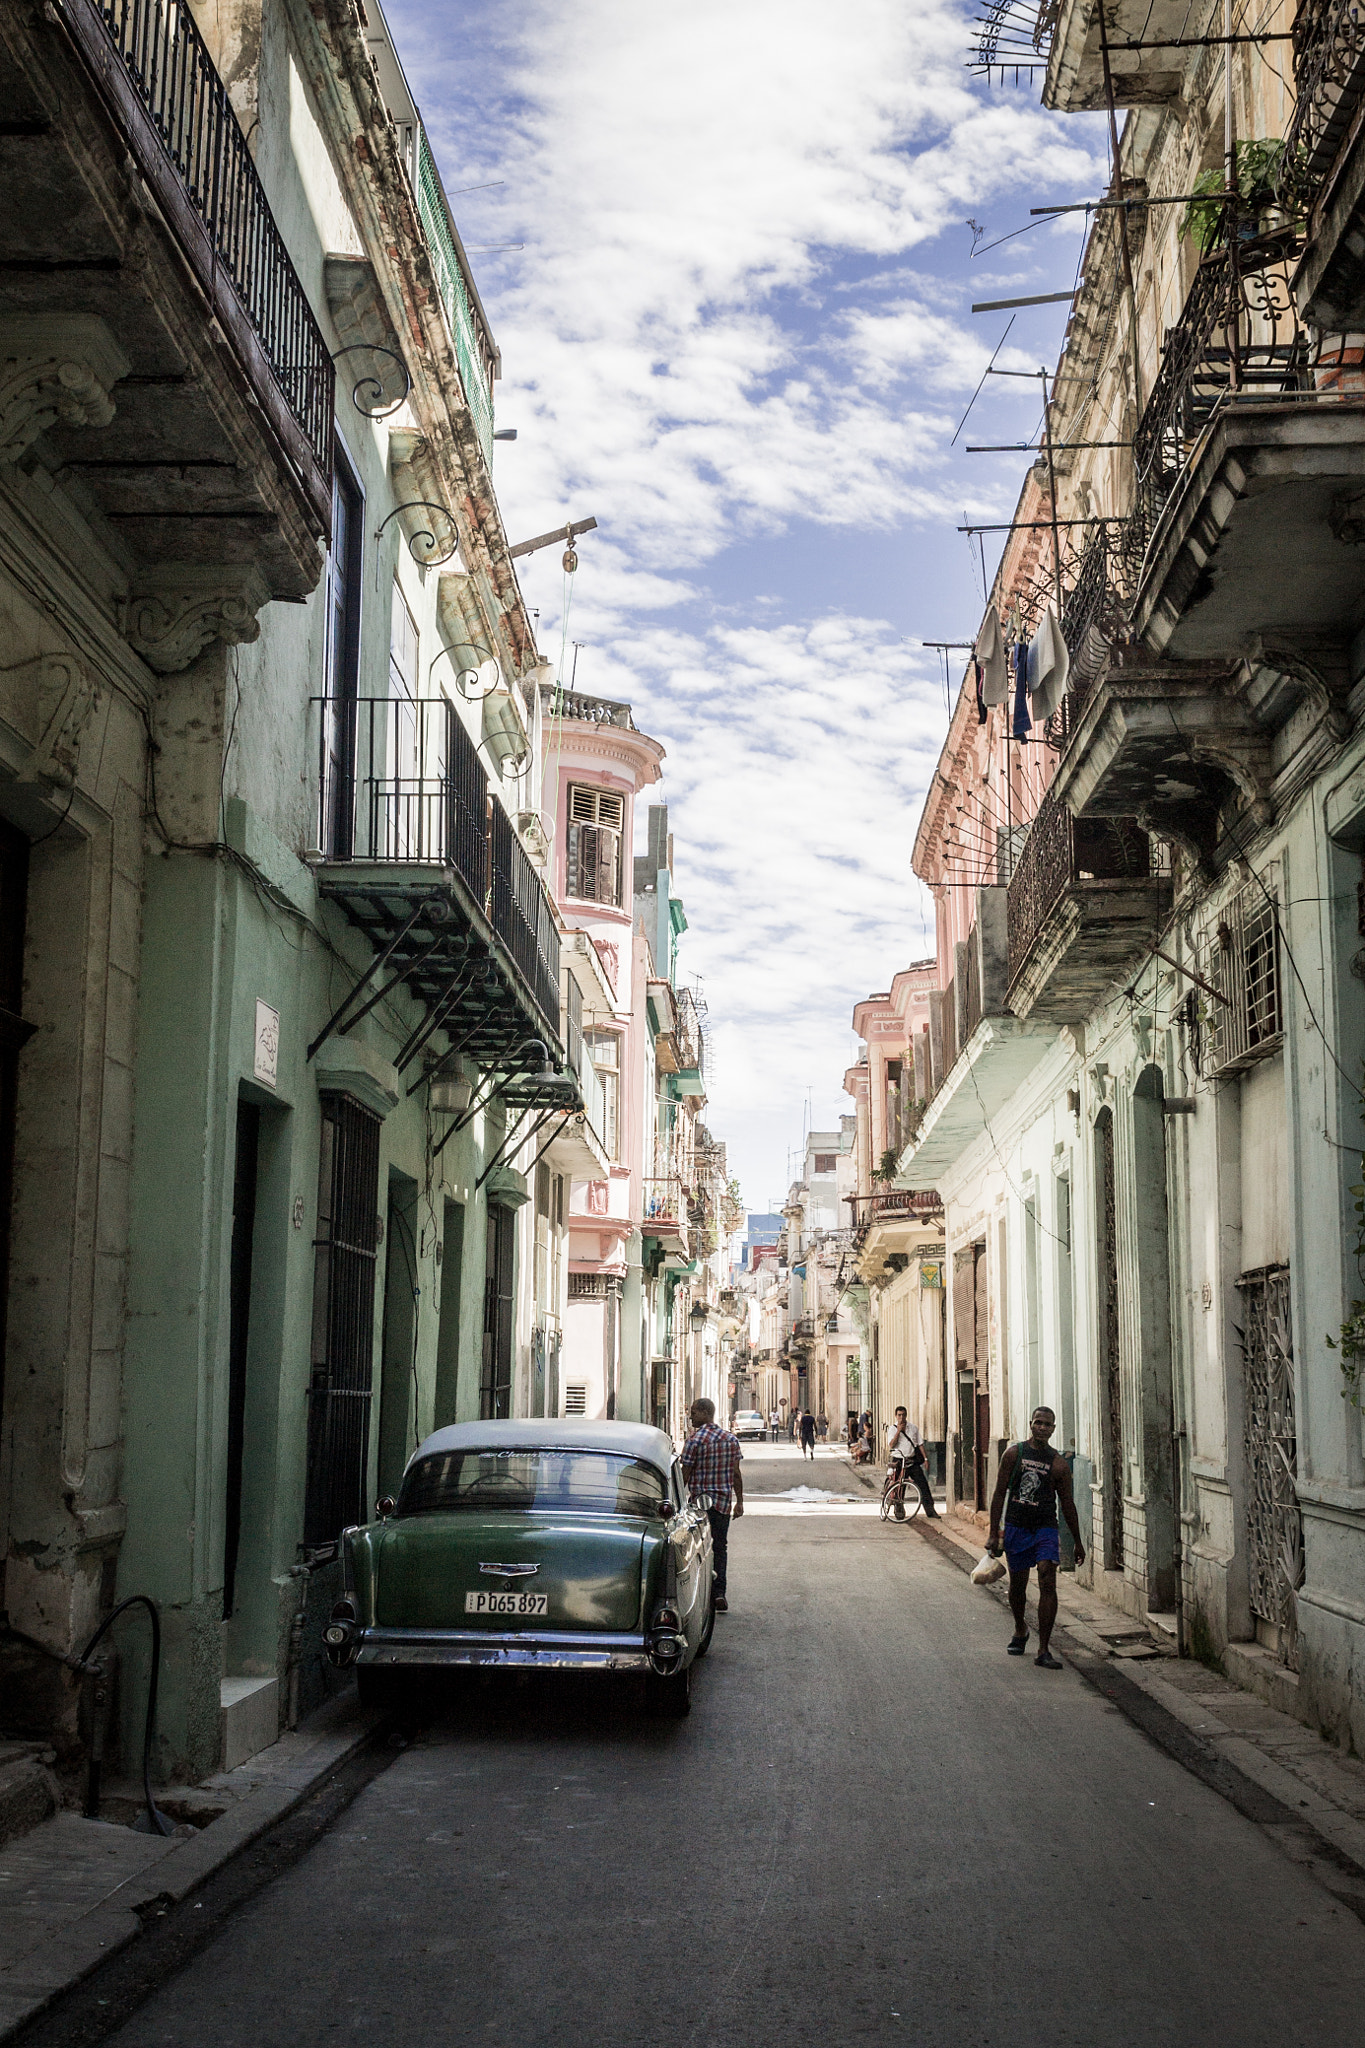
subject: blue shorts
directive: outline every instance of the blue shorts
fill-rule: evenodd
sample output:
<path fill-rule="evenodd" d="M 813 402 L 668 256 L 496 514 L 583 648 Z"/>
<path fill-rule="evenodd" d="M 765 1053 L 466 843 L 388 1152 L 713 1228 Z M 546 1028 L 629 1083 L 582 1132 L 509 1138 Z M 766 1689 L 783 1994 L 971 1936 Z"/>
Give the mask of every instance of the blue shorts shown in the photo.
<path fill-rule="evenodd" d="M 1006 1524 L 1003 1531 L 1005 1558 L 1010 1571 L 1017 1574 L 1044 1562 L 1060 1563 L 1059 1528 L 1054 1524 L 1031 1532 Z"/>

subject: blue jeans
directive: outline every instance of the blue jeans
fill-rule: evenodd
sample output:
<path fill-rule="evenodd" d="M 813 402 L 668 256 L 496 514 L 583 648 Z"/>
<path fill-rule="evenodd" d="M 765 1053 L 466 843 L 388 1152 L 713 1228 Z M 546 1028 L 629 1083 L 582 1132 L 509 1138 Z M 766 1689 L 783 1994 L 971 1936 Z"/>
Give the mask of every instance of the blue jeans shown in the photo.
<path fill-rule="evenodd" d="M 710 1507 L 707 1511 L 713 1545 L 714 1594 L 718 1598 L 726 1596 L 728 1539 L 731 1514 Z"/>

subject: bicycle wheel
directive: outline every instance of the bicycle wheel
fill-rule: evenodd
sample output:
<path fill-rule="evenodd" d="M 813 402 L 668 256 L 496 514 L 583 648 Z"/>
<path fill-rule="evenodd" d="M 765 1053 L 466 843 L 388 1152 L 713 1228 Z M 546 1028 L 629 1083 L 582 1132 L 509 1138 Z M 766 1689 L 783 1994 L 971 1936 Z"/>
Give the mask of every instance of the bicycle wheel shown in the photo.
<path fill-rule="evenodd" d="M 884 1522 L 891 1518 L 895 1495 L 894 1485 L 888 1483 L 883 1490 L 880 1506 L 880 1519 Z"/>

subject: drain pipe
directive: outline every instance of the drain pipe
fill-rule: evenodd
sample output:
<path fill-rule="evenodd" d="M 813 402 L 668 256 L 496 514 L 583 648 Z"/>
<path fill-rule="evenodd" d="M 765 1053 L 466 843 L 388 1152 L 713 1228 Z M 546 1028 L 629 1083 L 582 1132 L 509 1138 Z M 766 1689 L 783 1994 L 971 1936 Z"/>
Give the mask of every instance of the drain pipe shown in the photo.
<path fill-rule="evenodd" d="M 102 1663 L 91 1665 L 92 1654 L 115 1620 L 132 1606 L 145 1606 L 150 1619 L 152 1653 L 144 1728 L 142 1763 L 143 1788 L 152 1831 L 166 1838 L 173 1833 L 173 1826 L 157 1808 L 151 1789 L 151 1754 L 159 1680 L 161 1649 L 161 1631 L 158 1607 L 148 1595 L 133 1595 L 116 1604 L 70 1667 L 81 1675 L 94 1675 L 92 1735 L 85 1809 L 85 1817 L 98 1819 L 103 1755 L 103 1708 L 107 1699 L 106 1683 L 107 1667 Z"/>
<path fill-rule="evenodd" d="M 288 1730 L 294 1731 L 298 1726 L 301 1654 L 310 1573 L 307 1565 L 297 1564 L 289 1568 L 288 1576 L 300 1580 L 300 1604 L 291 1618 L 287 1652 L 287 1703 L 286 1718 Z"/>

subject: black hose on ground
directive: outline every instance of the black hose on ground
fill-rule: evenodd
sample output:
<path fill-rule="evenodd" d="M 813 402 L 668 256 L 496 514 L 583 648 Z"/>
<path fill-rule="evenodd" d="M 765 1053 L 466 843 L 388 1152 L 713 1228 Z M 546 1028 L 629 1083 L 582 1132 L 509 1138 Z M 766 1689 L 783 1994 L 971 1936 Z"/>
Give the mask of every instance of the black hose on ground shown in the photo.
<path fill-rule="evenodd" d="M 159 1612 L 150 1595 L 131 1595 L 117 1604 L 101 1624 L 71 1667 L 83 1675 L 90 1667 L 89 1661 L 95 1649 L 114 1621 L 130 1607 L 141 1605 L 147 1609 L 151 1623 L 152 1655 L 144 1730 L 142 1769 L 144 1791 L 151 1828 L 160 1836 L 169 1837 L 174 1831 L 172 1825 L 157 1808 L 151 1789 L 150 1766 L 159 1678 L 161 1635 Z M 102 1745 L 97 1738 L 93 1742 L 86 1812 L 89 1817 L 98 1817 L 100 1756 Z"/>

